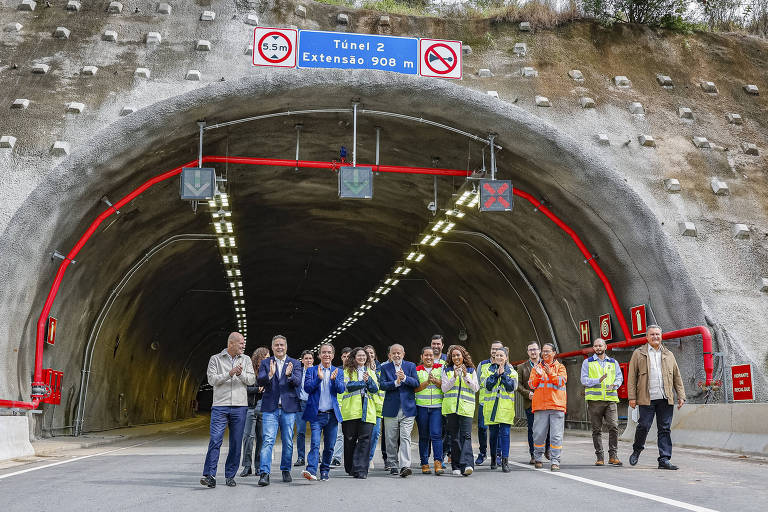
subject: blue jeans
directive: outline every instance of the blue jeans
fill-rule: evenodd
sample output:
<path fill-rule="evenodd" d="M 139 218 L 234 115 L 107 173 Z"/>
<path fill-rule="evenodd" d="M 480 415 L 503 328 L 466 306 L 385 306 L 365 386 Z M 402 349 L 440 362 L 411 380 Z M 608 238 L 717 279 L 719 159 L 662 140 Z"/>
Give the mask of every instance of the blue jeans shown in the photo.
<path fill-rule="evenodd" d="M 282 449 L 280 467 L 281 471 L 290 471 L 292 462 L 293 440 L 292 440 L 296 413 L 290 413 L 284 412 L 282 408 L 278 408 L 272 412 L 262 412 L 262 421 L 263 437 L 259 471 L 260 474 L 271 474 L 271 467 L 272 453 L 278 429 L 279 427 L 281 433 Z"/>
<path fill-rule="evenodd" d="M 434 456 L 434 460 L 442 462 L 443 458 L 442 431 L 442 411 L 440 407 L 432 408 L 417 406 L 416 420 L 418 429 L 420 465 L 429 465 L 430 445 L 430 441 Z"/>
<path fill-rule="evenodd" d="M 667 399 L 658 399 L 653 401 L 652 399 L 649 406 L 639 405 L 639 420 L 636 429 L 633 450 L 638 452 L 643 451 L 648 432 L 653 422 L 654 416 L 656 417 L 657 429 L 657 442 L 659 453 L 658 461 L 667 460 L 671 458 L 672 449 L 671 432 L 671 425 L 673 417 L 674 405 L 669 405 Z"/>
<path fill-rule="evenodd" d="M 320 472 L 325 473 L 329 472 L 332 457 L 338 429 L 338 422 L 333 411 L 324 413 L 318 412 L 316 421 L 310 423 L 311 433 L 311 444 L 309 453 L 307 459 L 307 471 L 316 476 L 317 474 L 321 433 L 323 438 L 323 449 L 322 458 L 320 462 Z"/>
<path fill-rule="evenodd" d="M 211 409 L 210 432 L 210 438 L 202 475 L 216 476 L 218 462 L 225 429 L 229 426 L 229 449 L 225 466 L 225 478 L 234 478 L 239 466 L 243 432 L 248 406 L 215 406 Z"/>
<path fill-rule="evenodd" d="M 527 409 L 525 409 L 527 424 L 528 437 L 529 451 L 531 457 L 534 457 L 533 435 L 534 415 L 531 407 Z M 546 440 L 545 449 L 549 449 L 550 442 L 550 438 L 548 433 Z"/>
<path fill-rule="evenodd" d="M 300 399 L 300 411 L 296 415 L 297 428 L 296 443 L 297 459 L 305 459 L 306 449 L 306 430 L 307 422 L 302 418 L 306 405 L 306 401 Z"/>
<path fill-rule="evenodd" d="M 509 458 L 510 438 L 510 424 L 501 424 L 489 425 L 489 437 L 491 446 L 496 446 L 503 458 Z"/>
<path fill-rule="evenodd" d="M 483 406 L 481 403 L 478 407 L 478 429 L 479 451 L 480 455 L 487 456 L 487 438 L 488 430 L 484 421 Z"/>
<path fill-rule="evenodd" d="M 260 409 L 256 407 L 249 408 L 247 413 L 243 437 L 242 460 L 242 466 L 245 468 L 253 468 L 254 450 L 257 458 L 256 463 L 258 464 L 261 450 L 262 432 L 262 422 Z"/>
<path fill-rule="evenodd" d="M 378 439 L 379 439 L 381 431 L 381 424 L 382 420 L 381 416 L 376 418 L 376 423 L 373 428 L 371 436 L 371 443 L 369 461 L 370 462 L 373 458 L 375 454 Z"/>

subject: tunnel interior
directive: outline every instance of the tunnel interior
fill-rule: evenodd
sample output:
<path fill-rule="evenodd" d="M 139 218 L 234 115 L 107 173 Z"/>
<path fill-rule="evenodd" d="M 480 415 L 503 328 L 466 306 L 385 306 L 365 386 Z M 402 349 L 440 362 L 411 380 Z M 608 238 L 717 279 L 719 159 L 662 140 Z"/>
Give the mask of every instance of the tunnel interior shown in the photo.
<path fill-rule="evenodd" d="M 66 164 L 57 183 L 43 185 L 29 202 L 54 228 L 41 234 L 18 222 L 14 224 L 42 246 L 71 247 L 106 206 L 101 197 L 116 201 L 152 177 L 198 157 L 197 119 L 211 124 L 259 115 L 307 109 L 348 109 L 355 100 L 364 108 L 427 119 L 480 136 L 498 133 L 498 177 L 544 201 L 593 251 L 623 306 L 648 303 L 650 321 L 673 327 L 693 325 L 702 315 L 690 282 L 675 278 L 677 257 L 644 204 L 617 176 L 562 135 L 518 108 L 493 104 L 480 94 L 441 82 L 425 82 L 378 73 L 316 73 L 301 81 L 287 75 L 212 86 L 143 110 L 122 121 L 111 137 L 117 149 L 87 155 Z M 231 287 L 210 214 L 223 208 L 180 201 L 178 177 L 154 185 L 102 223 L 68 270 L 51 313 L 59 319 L 57 345 L 45 348 L 45 367 L 66 369 L 61 406 L 46 408 L 39 428 L 53 432 L 72 427 L 82 402 L 82 430 L 89 431 L 186 417 L 211 355 L 224 349 L 228 332 L 238 329 Z M 372 200 L 339 200 L 337 174 L 331 170 L 213 163 L 227 196 L 244 292 L 248 355 L 279 333 L 286 336 L 292 357 L 318 344 L 365 299 L 405 256 L 435 217 L 426 205 L 437 195 L 438 215 L 474 184 L 461 177 L 376 173 Z M 562 352 L 579 348 L 578 320 L 591 319 L 594 331 L 598 314 L 612 313 L 615 342 L 624 339 L 604 287 L 566 232 L 519 197 L 511 212 L 483 213 L 470 208 L 436 247 L 420 247 L 426 257 L 363 317 L 332 341 L 336 347 L 373 344 L 382 360 L 387 345 L 401 343 L 412 361 L 434 333 L 444 334 L 446 345 L 464 343 L 476 362 L 487 357 L 489 342 L 499 339 L 509 347 L 511 360 L 524 359 L 528 341 L 554 342 Z M 353 115 L 348 112 L 320 112 L 256 120 L 205 131 L 203 151 L 206 155 L 296 158 L 297 123 L 301 123 L 299 159 L 318 161 L 338 160 L 341 145 L 352 155 Z M 380 164 L 479 170 L 490 168 L 489 146 L 444 128 L 397 117 L 360 114 L 357 123 L 357 163 L 375 163 L 378 128 Z M 16 320 L 26 344 L 33 345 L 35 323 L 56 268 L 48 264 L 30 288 L 32 308 Z M 18 388 L 28 387 L 29 355 L 19 356 Z M 569 396 L 569 415 L 581 415 L 583 399 L 575 386 Z M 570 378 L 577 383 L 581 360 L 567 360 Z M 692 345 L 678 348 L 700 359 Z"/>

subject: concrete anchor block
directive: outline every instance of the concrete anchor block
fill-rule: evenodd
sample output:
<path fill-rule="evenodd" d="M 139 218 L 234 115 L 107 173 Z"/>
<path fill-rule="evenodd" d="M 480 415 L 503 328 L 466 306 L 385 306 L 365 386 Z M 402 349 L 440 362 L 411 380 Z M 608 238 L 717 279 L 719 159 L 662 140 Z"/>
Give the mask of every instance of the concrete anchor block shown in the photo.
<path fill-rule="evenodd" d="M 680 118 L 685 119 L 693 119 L 693 115 L 691 109 L 687 107 L 679 107 L 678 110 L 678 114 Z"/>
<path fill-rule="evenodd" d="M 681 185 L 678 179 L 674 178 L 669 178 L 664 180 L 664 184 L 665 188 L 668 192 L 677 192 L 681 191 Z"/>
<path fill-rule="evenodd" d="M 523 42 L 517 42 L 519 43 L 515 43 L 513 49 L 513 53 L 518 56 L 526 56 L 527 52 L 527 44 Z"/>
<path fill-rule="evenodd" d="M 473 52 L 473 50 L 471 46 L 467 44 L 462 44 L 462 55 L 467 56 L 472 54 Z"/>
<path fill-rule="evenodd" d="M 741 147 L 744 153 L 748 155 L 757 156 L 759 156 L 759 151 L 756 145 L 756 144 L 751 143 L 747 142 L 742 142 Z"/>
<path fill-rule="evenodd" d="M 645 134 L 640 134 L 638 137 L 638 141 L 641 146 L 650 147 L 656 147 L 656 143 L 654 139 L 651 135 Z"/>
<path fill-rule="evenodd" d="M 254 46 L 255 45 L 251 44 L 244 50 L 245 55 L 247 55 L 252 56 L 254 51 Z"/>
<path fill-rule="evenodd" d="M 211 45 L 210 41 L 204 40 L 198 40 L 196 43 L 196 47 L 195 47 L 197 51 L 210 51 L 211 49 Z"/>
<path fill-rule="evenodd" d="M 629 106 L 629 110 L 631 114 L 645 114 L 645 112 L 644 108 L 642 104 L 638 102 L 632 102 Z"/>
<path fill-rule="evenodd" d="M 603 145 L 610 145 L 610 140 L 607 134 L 597 134 L 597 140 L 598 144 Z"/>
<path fill-rule="evenodd" d="M 102 40 L 106 41 L 115 42 L 117 39 L 117 32 L 114 30 L 106 30 L 103 34 L 102 36 Z"/>
<path fill-rule="evenodd" d="M 79 11 L 81 8 L 81 4 L 79 1 L 75 0 L 69 0 L 66 5 L 65 9 L 68 11 Z"/>
<path fill-rule="evenodd" d="M 759 95 L 759 90 L 757 86 L 753 84 L 747 84 L 743 86 L 743 88 L 747 94 L 756 96 Z"/>
<path fill-rule="evenodd" d="M 203 21 L 214 21 L 216 16 L 216 14 L 214 11 L 206 10 L 201 13 L 200 20 Z"/>
<path fill-rule="evenodd" d="M 107 11 L 110 14 L 118 14 L 122 13 L 123 8 L 123 4 L 117 1 L 113 1 L 109 3 Z"/>
<path fill-rule="evenodd" d="M 625 76 L 615 76 L 613 80 L 614 81 L 614 85 L 621 88 L 627 88 L 631 87 L 631 81 Z"/>
<path fill-rule="evenodd" d="M 695 136 L 691 139 L 695 147 L 700 148 L 711 148 L 711 144 L 706 137 Z"/>
<path fill-rule="evenodd" d="M 768 277 L 763 277 L 759 279 L 758 284 L 759 290 L 762 292 L 768 292 Z"/>
<path fill-rule="evenodd" d="M 19 32 L 23 29 L 23 25 L 17 22 L 13 22 L 5 25 L 3 30 L 5 31 L 3 32 Z"/>
<path fill-rule="evenodd" d="M 575 81 L 579 82 L 583 82 L 584 81 L 584 77 L 582 72 L 581 71 L 577 69 L 573 69 L 568 72 L 569 77 Z"/>
<path fill-rule="evenodd" d="M 718 94 L 718 89 L 714 83 L 715 82 L 707 81 L 702 81 L 700 84 L 701 89 L 706 93 L 711 94 Z"/>
<path fill-rule="evenodd" d="M 482 78 L 487 78 L 492 77 L 494 76 L 490 70 L 490 69 L 483 68 L 478 70 L 478 76 Z"/>
<path fill-rule="evenodd" d="M 66 104 L 66 112 L 69 113 L 74 113 L 79 114 L 83 112 L 85 108 L 85 104 L 78 102 L 71 102 Z"/>
<path fill-rule="evenodd" d="M 81 73 L 84 76 L 94 76 L 98 71 L 98 66 L 88 65 L 82 68 Z"/>
<path fill-rule="evenodd" d="M 685 221 L 678 223 L 678 231 L 680 235 L 684 236 L 697 237 L 697 230 L 695 224 L 692 222 Z"/>
<path fill-rule="evenodd" d="M 191 69 L 193 70 L 188 70 L 185 76 L 185 80 L 195 81 L 199 81 L 201 78 L 201 74 L 199 70 L 197 70 Z"/>
<path fill-rule="evenodd" d="M 55 38 L 62 39 L 69 39 L 70 37 L 71 31 L 65 27 L 61 27 L 61 26 L 56 28 L 53 34 L 54 39 Z"/>
<path fill-rule="evenodd" d="M 337 24 L 346 25 L 350 24 L 349 23 L 349 15 L 345 13 L 339 13 L 337 16 Z"/>
<path fill-rule="evenodd" d="M 30 103 L 28 99 L 19 98 L 14 100 L 11 106 L 12 109 L 27 109 Z"/>
<path fill-rule="evenodd" d="M 535 102 L 536 106 L 541 107 L 551 107 L 551 103 L 549 99 L 546 97 L 537 95 L 536 97 L 535 95 Z"/>
<path fill-rule="evenodd" d="M 499 95 L 497 91 L 487 91 L 487 95 L 495 98 L 499 98 Z"/>
<path fill-rule="evenodd" d="M 714 194 L 717 195 L 729 195 L 729 186 L 718 178 L 714 177 L 710 179 L 710 184 Z"/>
<path fill-rule="evenodd" d="M 595 102 L 593 98 L 582 96 L 579 100 L 579 102 L 582 108 L 595 108 Z"/>
<path fill-rule="evenodd" d="M 63 141 L 55 141 L 51 148 L 50 153 L 54 156 L 66 156 L 70 154 L 70 143 Z"/>
<path fill-rule="evenodd" d="M 23 11 L 34 11 L 36 7 L 36 2 L 33 0 L 22 0 L 22 1 L 18 6 L 18 10 Z"/>
<path fill-rule="evenodd" d="M 8 135 L 2 135 L 4 136 L 0 136 L 0 148 L 6 148 L 13 149 L 15 145 L 17 140 L 16 137 L 15 137 Z"/>
<path fill-rule="evenodd" d="M 259 24 L 259 19 L 258 15 L 254 14 L 248 14 L 245 19 L 245 23 L 252 26 L 258 26 Z"/>
<path fill-rule="evenodd" d="M 521 76 L 530 78 L 531 77 L 536 77 L 538 76 L 538 72 L 532 67 L 522 67 L 521 70 Z"/>
<path fill-rule="evenodd" d="M 746 239 L 750 238 L 750 228 L 745 224 L 737 223 L 732 226 L 732 234 L 735 239 Z"/>
<path fill-rule="evenodd" d="M 166 3 L 159 3 L 157 9 L 157 13 L 159 14 L 166 15 L 170 15 L 172 11 L 172 7 L 170 4 Z"/>
<path fill-rule="evenodd" d="M 306 7 L 300 4 L 296 6 L 295 11 L 295 15 L 302 18 L 306 18 L 307 12 Z"/>
<path fill-rule="evenodd" d="M 129 115 L 133 113 L 137 110 L 135 107 L 131 106 L 123 106 L 120 112 L 120 116 L 125 116 Z"/>
<path fill-rule="evenodd" d="M 525 22 L 520 22 L 519 26 L 519 30 L 523 32 L 530 32 L 531 30 L 531 26 L 530 22 L 524 21 Z"/>
<path fill-rule="evenodd" d="M 661 74 L 657 74 L 656 79 L 659 85 L 663 87 L 671 87 L 674 85 L 672 80 L 670 76 L 665 75 Z"/>
<path fill-rule="evenodd" d="M 728 113 L 727 115 L 727 119 L 730 125 L 731 124 L 742 125 L 743 121 L 742 116 L 736 113 Z"/>
<path fill-rule="evenodd" d="M 379 18 L 378 22 L 380 26 L 390 26 L 390 17 L 387 15 L 381 15 Z"/>
<path fill-rule="evenodd" d="M 134 77 L 148 79 L 150 78 L 151 74 L 150 69 L 141 67 L 136 69 L 134 73 Z"/>
<path fill-rule="evenodd" d="M 39 63 L 32 66 L 32 73 L 35 74 L 47 74 L 50 68 L 50 66 L 46 64 Z"/>
<path fill-rule="evenodd" d="M 146 44 L 158 44 L 162 42 L 162 37 L 160 33 L 158 32 L 150 32 L 148 33 L 147 33 L 145 38 Z"/>

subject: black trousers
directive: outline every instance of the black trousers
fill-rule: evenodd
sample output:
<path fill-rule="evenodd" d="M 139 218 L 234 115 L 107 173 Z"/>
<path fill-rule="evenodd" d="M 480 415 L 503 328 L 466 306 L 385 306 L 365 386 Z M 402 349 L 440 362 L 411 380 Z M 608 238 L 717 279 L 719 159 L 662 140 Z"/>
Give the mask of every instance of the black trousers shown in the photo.
<path fill-rule="evenodd" d="M 369 466 L 370 444 L 372 431 L 375 424 L 365 422 L 361 419 L 356 419 L 352 420 L 347 420 L 342 422 L 342 430 L 344 438 L 344 467 L 346 472 L 350 475 L 363 474 L 367 475 Z"/>
<path fill-rule="evenodd" d="M 468 466 L 474 466 L 474 460 L 471 441 L 472 422 L 473 418 L 451 413 L 446 416 L 446 428 L 451 438 L 451 464 L 452 470 L 458 469 L 462 471 Z"/>

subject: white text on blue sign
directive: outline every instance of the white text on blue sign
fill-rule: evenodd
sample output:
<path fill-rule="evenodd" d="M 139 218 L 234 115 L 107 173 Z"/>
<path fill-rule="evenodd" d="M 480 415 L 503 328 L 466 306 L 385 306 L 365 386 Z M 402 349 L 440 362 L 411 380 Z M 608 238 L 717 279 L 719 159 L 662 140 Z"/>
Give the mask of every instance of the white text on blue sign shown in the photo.
<path fill-rule="evenodd" d="M 406 74 L 418 74 L 418 39 L 401 37 L 301 30 L 299 34 L 298 68 L 325 68 L 370 69 L 393 71 Z"/>

